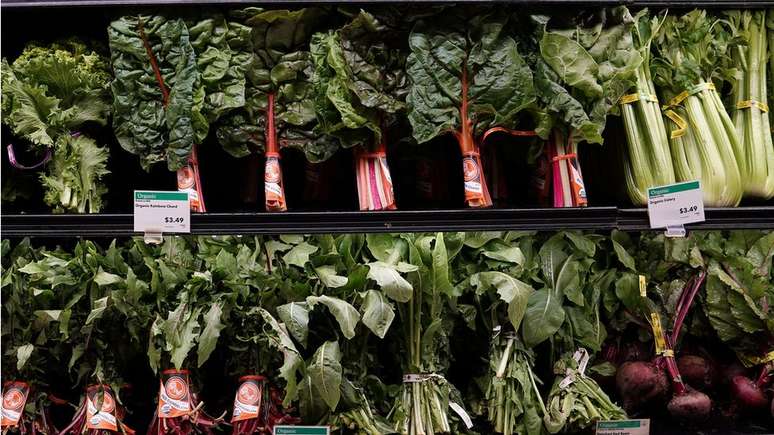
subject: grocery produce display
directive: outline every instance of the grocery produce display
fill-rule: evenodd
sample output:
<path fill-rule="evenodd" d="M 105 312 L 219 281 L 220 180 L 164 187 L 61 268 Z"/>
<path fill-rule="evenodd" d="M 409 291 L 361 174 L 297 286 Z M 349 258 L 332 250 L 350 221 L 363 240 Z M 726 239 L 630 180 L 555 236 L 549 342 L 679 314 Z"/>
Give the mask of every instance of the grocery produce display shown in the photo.
<path fill-rule="evenodd" d="M 85 7 L 91 0 L 3 1 L 1 102 L 3 143 L 0 237 L 1 435 L 241 435 L 289 433 L 309 425 L 335 435 L 588 434 L 643 419 L 651 434 L 761 434 L 774 432 L 774 145 L 770 104 L 774 99 L 774 2 L 707 4 L 688 0 L 667 10 L 644 1 L 575 3 L 467 1 L 359 2 L 268 0 L 266 4 L 209 0 L 114 0 Z M 671 226 L 678 214 L 692 217 L 684 226 Z M 664 191 L 661 209 L 651 202 Z M 156 229 L 157 221 L 181 226 Z"/>
<path fill-rule="evenodd" d="M 764 432 L 774 429 L 771 405 L 774 362 L 772 325 L 774 233 L 759 231 L 695 232 L 682 240 L 651 234 L 559 232 L 521 232 L 339 235 L 259 237 L 167 237 L 160 246 L 147 245 L 140 239 L 102 244 L 84 240 L 53 248 L 26 239 L 2 243 L 2 361 L 5 397 L 21 391 L 15 422 L 3 417 L 3 425 L 13 432 L 74 433 L 93 431 L 168 433 L 269 433 L 275 424 L 328 424 L 335 433 L 385 434 L 456 433 L 576 433 L 593 428 L 597 421 L 647 417 L 681 429 L 718 427 Z"/>
<path fill-rule="evenodd" d="M 53 212 L 97 213 L 106 205 L 113 211 L 126 212 L 129 208 L 125 187 L 170 189 L 168 182 L 142 175 L 162 163 L 177 174 L 177 189 L 188 192 L 193 211 L 285 210 L 331 209 L 333 202 L 365 210 L 413 209 L 424 204 L 418 192 L 440 192 L 439 184 L 450 184 L 448 198 L 433 197 L 447 208 L 490 207 L 501 204 L 553 207 L 646 204 L 648 187 L 700 179 L 707 208 L 767 203 L 774 195 L 774 154 L 768 109 L 772 10 L 629 10 L 623 6 L 572 11 L 516 9 L 500 5 L 378 5 L 374 7 L 320 6 L 286 10 L 258 8 L 145 13 L 112 17 L 101 38 L 83 38 L 77 31 L 51 42 L 29 42 L 17 53 L 4 53 L 2 102 L 3 122 L 17 146 L 10 148 L 2 201 L 20 212 L 38 211 L 36 186 L 23 185 L 36 175 L 43 187 L 42 198 Z M 447 179 L 417 174 L 419 161 L 437 167 L 454 166 Z M 240 176 L 230 185 L 220 179 L 225 166 L 240 167 Z M 223 192 L 240 191 L 241 200 L 222 209 Z M 205 207 L 205 191 L 219 202 L 216 209 Z M 597 187 L 596 197 L 587 186 L 591 179 Z M 263 173 L 264 195 L 256 187 Z M 263 172 L 257 155 L 265 157 Z"/>

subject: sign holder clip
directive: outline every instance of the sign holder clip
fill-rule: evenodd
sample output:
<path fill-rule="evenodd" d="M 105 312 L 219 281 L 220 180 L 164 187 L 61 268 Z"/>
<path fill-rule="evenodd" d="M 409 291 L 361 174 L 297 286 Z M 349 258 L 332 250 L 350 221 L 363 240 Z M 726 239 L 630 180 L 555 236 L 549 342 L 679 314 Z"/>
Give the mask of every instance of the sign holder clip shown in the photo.
<path fill-rule="evenodd" d="M 163 236 L 160 230 L 151 229 L 147 229 L 143 235 L 143 239 L 146 244 L 153 244 L 158 245 L 163 242 Z"/>
<path fill-rule="evenodd" d="M 684 238 L 686 235 L 686 228 L 682 225 L 668 225 L 665 232 L 665 236 L 671 238 Z"/>

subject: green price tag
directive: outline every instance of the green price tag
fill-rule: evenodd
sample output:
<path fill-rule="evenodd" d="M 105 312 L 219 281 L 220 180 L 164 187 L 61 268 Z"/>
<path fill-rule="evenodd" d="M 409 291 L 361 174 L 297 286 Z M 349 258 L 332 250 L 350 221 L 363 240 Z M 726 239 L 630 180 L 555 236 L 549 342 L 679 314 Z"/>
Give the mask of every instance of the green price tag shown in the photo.
<path fill-rule="evenodd" d="M 276 435 L 330 435 L 330 431 L 329 427 L 325 426 L 275 426 L 273 434 Z"/>

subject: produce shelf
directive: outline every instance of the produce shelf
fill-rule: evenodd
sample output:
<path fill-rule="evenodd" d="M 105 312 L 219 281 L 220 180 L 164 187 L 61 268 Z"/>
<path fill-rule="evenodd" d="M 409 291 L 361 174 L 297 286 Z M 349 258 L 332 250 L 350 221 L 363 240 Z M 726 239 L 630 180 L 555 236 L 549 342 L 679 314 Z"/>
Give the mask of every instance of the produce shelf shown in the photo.
<path fill-rule="evenodd" d="M 219 213 L 191 214 L 191 234 L 279 234 L 302 233 L 391 232 L 473 231 L 488 230 L 550 230 L 559 228 L 590 229 L 601 230 L 611 228 L 616 220 L 616 207 L 599 207 L 580 209 L 527 209 L 400 211 L 378 212 L 305 212 L 269 213 L 241 213 L 231 214 Z M 133 218 L 131 214 L 105 214 L 101 215 L 3 215 L 0 219 L 3 238 L 28 236 L 49 237 L 98 237 L 111 236 L 118 237 L 136 235 L 133 231 Z"/>
<path fill-rule="evenodd" d="M 758 207 L 720 208 L 705 208 L 705 222 L 686 225 L 686 230 L 711 230 L 734 229 L 774 229 L 774 207 L 770 206 Z M 616 228 L 625 231 L 635 231 L 650 230 L 647 209 L 619 209 L 617 213 L 618 217 Z"/>
<path fill-rule="evenodd" d="M 382 232 L 429 232 L 442 231 L 551 230 L 566 229 L 644 231 L 649 229 L 646 209 L 619 209 L 615 207 L 590 207 L 571 209 L 531 209 L 449 210 L 371 212 L 298 212 L 276 213 L 218 213 L 192 214 L 191 233 L 200 235 L 261 234 Z M 2 237 L 123 237 L 137 235 L 133 231 L 133 218 L 131 214 L 98 214 L 94 215 L 1 215 L 0 222 Z M 690 230 L 725 229 L 774 229 L 774 207 L 746 207 L 730 209 L 705 209 L 707 221 L 686 226 Z"/>
<path fill-rule="evenodd" d="M 241 5 L 250 4 L 259 5 L 282 4 L 288 5 L 311 4 L 341 4 L 342 0 L 237 0 L 2 0 L 2 8 L 25 7 L 59 7 L 82 6 L 100 7 L 111 6 L 152 6 L 196 4 L 219 5 Z M 663 0 L 503 0 L 499 2 L 519 4 L 564 5 L 620 5 L 650 7 L 729 7 L 737 8 L 768 7 L 774 5 L 774 1 L 764 0 L 679 0 L 675 1 Z M 351 4 L 380 3 L 402 3 L 395 0 L 356 0 L 346 2 Z M 492 3 L 492 0 L 458 0 L 453 3 Z M 452 3 L 451 0 L 418 0 L 422 3 Z"/>

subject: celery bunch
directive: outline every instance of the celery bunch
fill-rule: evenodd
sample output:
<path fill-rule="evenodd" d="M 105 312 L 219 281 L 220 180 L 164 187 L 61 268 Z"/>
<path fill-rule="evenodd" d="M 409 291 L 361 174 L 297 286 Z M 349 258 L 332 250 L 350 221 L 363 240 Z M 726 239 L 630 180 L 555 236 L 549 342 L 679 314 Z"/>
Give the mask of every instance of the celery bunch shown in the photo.
<path fill-rule="evenodd" d="M 627 146 L 623 154 L 624 158 L 623 162 L 627 191 L 632 202 L 636 205 L 645 205 L 647 201 L 647 188 L 675 183 L 675 174 L 664 122 L 650 71 L 651 53 L 651 43 L 659 28 L 661 22 L 657 17 L 649 18 L 645 9 L 635 16 L 636 25 L 632 29 L 633 40 L 642 58 L 642 62 L 636 70 L 636 87 L 630 99 L 621 99 L 621 113 L 627 137 Z"/>
<path fill-rule="evenodd" d="M 740 146 L 735 127 L 725 108 L 713 83 L 713 79 L 720 79 L 720 66 L 724 64 L 735 41 L 728 27 L 728 23 L 707 15 L 705 10 L 694 10 L 679 17 L 667 16 L 654 41 L 657 55 L 651 64 L 653 79 L 661 93 L 661 101 L 665 103 L 664 114 L 669 120 L 671 153 L 677 181 L 701 180 L 705 205 L 718 207 L 735 206 L 740 202 L 744 190 L 735 154 Z"/>
<path fill-rule="evenodd" d="M 739 140 L 737 144 L 736 156 L 742 178 L 745 196 L 768 198 L 774 197 L 774 147 L 767 109 L 767 53 L 768 39 L 766 23 L 766 12 L 762 10 L 747 10 L 743 11 L 729 11 L 727 14 L 736 34 L 747 43 L 735 46 L 732 51 L 732 65 L 737 68 L 735 76 L 731 102 L 733 113 L 733 120 Z"/>

